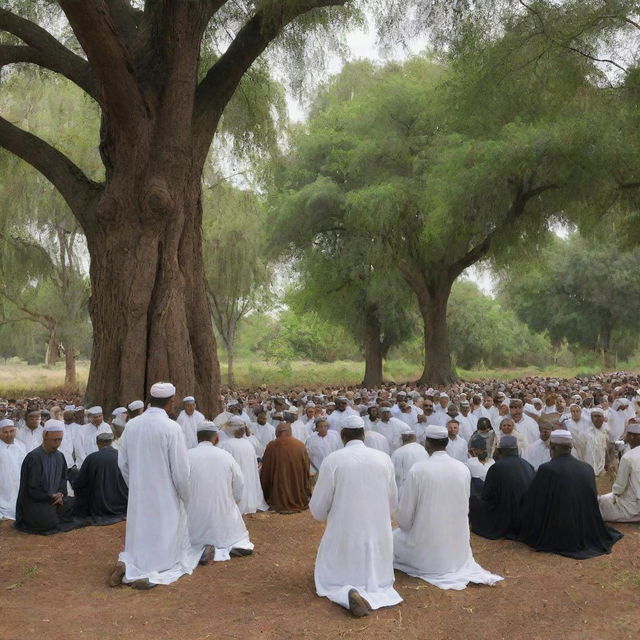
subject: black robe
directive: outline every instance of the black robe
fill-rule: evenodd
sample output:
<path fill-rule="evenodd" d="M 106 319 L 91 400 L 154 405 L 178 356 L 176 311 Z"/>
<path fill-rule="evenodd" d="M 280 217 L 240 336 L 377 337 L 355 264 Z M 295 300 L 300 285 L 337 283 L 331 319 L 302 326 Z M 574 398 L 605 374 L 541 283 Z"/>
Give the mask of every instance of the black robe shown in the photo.
<path fill-rule="evenodd" d="M 48 454 L 41 445 L 26 455 L 21 468 L 20 485 L 16 505 L 16 519 L 13 527 L 24 532 L 45 535 L 71 530 L 85 524 L 80 520 L 74 519 L 72 515 L 73 501 L 67 494 L 67 466 L 63 454 L 56 450 Z M 62 505 L 53 505 L 51 496 L 56 493 L 60 493 L 64 496 Z"/>
<path fill-rule="evenodd" d="M 526 461 L 516 454 L 504 456 L 488 469 L 481 496 L 472 495 L 470 499 L 470 510 L 469 514 L 472 531 L 478 535 L 491 539 L 508 538 L 513 539 L 517 537 L 520 526 L 520 503 L 522 497 L 528 488 L 535 474 L 533 467 Z"/>
<path fill-rule="evenodd" d="M 128 489 L 118 466 L 118 452 L 109 445 L 87 456 L 82 465 L 79 475 L 72 483 L 76 498 L 74 509 L 76 515 L 80 517 L 89 517 L 92 523 L 96 525 L 107 525 L 126 519 L 128 496 Z"/>
<path fill-rule="evenodd" d="M 522 500 L 522 526 L 519 538 L 537 551 L 551 552 L 578 559 L 584 559 L 609 553 L 613 544 L 621 538 L 622 534 L 606 526 L 599 510 L 594 473 L 592 467 L 569 454 L 559 456 L 540 466 L 535 478 Z"/>

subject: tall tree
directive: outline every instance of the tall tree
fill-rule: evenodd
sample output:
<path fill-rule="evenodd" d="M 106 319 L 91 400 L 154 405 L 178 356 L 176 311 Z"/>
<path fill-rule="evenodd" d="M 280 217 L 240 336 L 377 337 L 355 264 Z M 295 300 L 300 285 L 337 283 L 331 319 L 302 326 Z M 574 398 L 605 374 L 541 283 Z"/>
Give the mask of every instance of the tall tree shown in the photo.
<path fill-rule="evenodd" d="M 254 192 L 240 190 L 221 182 L 206 191 L 204 201 L 204 256 L 207 294 L 209 298 L 214 324 L 224 343 L 227 354 L 227 385 L 234 386 L 234 375 L 233 371 L 235 339 L 240 321 L 251 311 L 262 310 L 268 300 L 272 270 L 267 261 L 267 246 L 264 225 L 264 205 Z"/>
<path fill-rule="evenodd" d="M 60 192 L 85 233 L 91 261 L 90 272 L 92 291 L 89 307 L 94 329 L 94 347 L 86 395 L 109 407 L 143 395 L 153 380 L 172 379 L 180 393 L 195 393 L 207 414 L 216 410 L 219 369 L 204 276 L 201 223 L 202 219 L 201 177 L 209 149 L 225 109 L 249 69 L 270 44 L 285 32 L 291 44 L 304 42 L 304 35 L 316 24 L 329 32 L 341 26 L 347 14 L 325 9 L 346 4 L 346 0 L 269 0 L 230 2 L 221 0 L 61 0 L 57 2 L 4 0 L 0 8 L 0 29 L 6 36 L 0 46 L 0 66 L 17 63 L 35 64 L 61 75 L 77 85 L 99 105 L 101 121 L 99 147 L 105 179 L 94 179 L 57 147 L 6 119 L 0 117 L 0 144 L 44 174 Z M 74 34 L 63 41 L 51 34 L 66 22 Z M 209 68 L 199 69 L 203 47 L 208 45 Z"/>

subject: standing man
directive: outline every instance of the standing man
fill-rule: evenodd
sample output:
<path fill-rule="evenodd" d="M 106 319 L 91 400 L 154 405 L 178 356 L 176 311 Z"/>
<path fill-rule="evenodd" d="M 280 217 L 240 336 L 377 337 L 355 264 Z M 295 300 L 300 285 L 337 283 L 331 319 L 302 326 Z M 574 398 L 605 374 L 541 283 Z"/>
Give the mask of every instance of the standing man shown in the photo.
<path fill-rule="evenodd" d="M 527 447 L 521 457 L 531 464 L 535 471 L 543 464 L 551 460 L 549 439 L 554 426 L 542 417 L 539 423 L 539 439 Z"/>
<path fill-rule="evenodd" d="M 416 434 L 408 425 L 401 435 L 403 445 L 391 454 L 391 459 L 394 465 L 396 483 L 399 496 L 402 496 L 402 488 L 410 470 L 415 463 L 422 461 L 428 457 L 427 452 L 424 447 L 416 442 Z"/>
<path fill-rule="evenodd" d="M 317 595 L 326 597 L 347 609 L 356 617 L 366 616 L 374 609 L 398 604 L 403 600 L 393 587 L 394 582 L 391 516 L 398 504 L 393 464 L 386 454 L 364 446 L 364 421 L 358 416 L 350 416 L 343 424 L 341 435 L 345 447 L 325 457 L 309 506 L 314 519 L 328 522 L 318 550 L 315 567 L 315 582 Z"/>
<path fill-rule="evenodd" d="M 129 414 L 129 420 L 142 414 L 144 410 L 144 402 L 140 400 L 135 400 L 130 403 L 127 407 Z"/>
<path fill-rule="evenodd" d="M 20 471 L 26 452 L 23 444 L 16 440 L 16 427 L 11 419 L 3 419 L 0 423 L 0 520 L 5 518 L 15 520 L 16 501 L 20 484 Z"/>
<path fill-rule="evenodd" d="M 604 413 L 600 408 L 595 408 L 585 420 L 586 425 L 583 430 L 573 433 L 573 445 L 576 451 L 578 459 L 589 464 L 592 468 L 596 477 L 605 472 L 605 466 L 607 451 L 609 444 L 609 432 L 606 426 L 604 426 Z"/>
<path fill-rule="evenodd" d="M 529 416 L 524 414 L 524 406 L 522 400 L 518 399 L 511 399 L 509 403 L 509 411 L 517 432 L 525 438 L 527 446 L 538 440 L 539 431 L 537 422 Z"/>
<path fill-rule="evenodd" d="M 448 432 L 448 442 L 446 447 L 446 451 L 449 456 L 465 464 L 468 458 L 468 444 L 466 440 L 459 435 L 459 422 L 455 419 L 449 419 L 445 425 Z"/>
<path fill-rule="evenodd" d="M 148 589 L 158 584 L 171 584 L 183 575 L 192 573 L 202 555 L 203 547 L 192 547 L 189 538 L 185 506 L 189 497 L 189 465 L 186 446 L 180 425 L 169 418 L 168 413 L 173 411 L 175 388 L 172 383 L 158 382 L 151 387 L 149 408 L 141 415 L 128 422 L 118 453 L 118 464 L 129 490 L 124 552 L 120 553 L 119 560 L 109 579 L 110 586 L 116 586 L 122 582 L 130 584 L 135 588 Z"/>
<path fill-rule="evenodd" d="M 260 474 L 260 479 L 265 500 L 272 510 L 285 514 L 296 513 L 307 509 L 311 492 L 311 488 L 309 472 L 310 462 L 305 445 L 292 435 L 291 424 L 287 422 L 281 422 L 276 429 L 276 439 L 268 444 L 264 452 Z"/>
<path fill-rule="evenodd" d="M 380 407 L 380 420 L 372 426 L 372 429 L 384 436 L 387 440 L 389 447 L 389 452 L 392 453 L 402 445 L 401 434 L 405 427 L 405 423 L 398 419 L 392 416 L 391 407 Z"/>
<path fill-rule="evenodd" d="M 39 409 L 32 409 L 27 412 L 25 424 L 17 428 L 16 439 L 22 443 L 27 453 L 41 446 L 43 438 L 43 428 L 41 422 L 42 417 Z"/>
<path fill-rule="evenodd" d="M 200 423 L 205 421 L 204 415 L 200 412 L 196 410 L 196 404 L 194 396 L 188 396 L 183 399 L 183 409 L 178 416 L 177 421 L 182 430 L 186 445 L 188 449 L 196 447 L 198 443 L 197 438 L 197 427 Z"/>
<path fill-rule="evenodd" d="M 80 468 L 85 458 L 91 453 L 98 451 L 97 442 L 96 437 L 102 433 L 112 433 L 111 427 L 103 419 L 103 409 L 99 406 L 93 406 L 87 410 L 89 417 L 89 422 L 81 427 L 79 431 L 79 435 L 78 450 L 76 452 L 76 466 Z"/>
<path fill-rule="evenodd" d="M 315 418 L 315 429 L 307 439 L 305 445 L 312 465 L 314 469 L 314 476 L 319 470 L 322 462 L 326 456 L 342 447 L 342 443 L 339 434 L 333 430 L 329 430 L 329 426 L 325 417 Z"/>
<path fill-rule="evenodd" d="M 611 493 L 599 496 L 599 506 L 604 520 L 612 522 L 640 522 L 640 424 L 633 423 L 628 426 L 625 440 L 631 448 L 621 458 L 616 479 Z"/>
<path fill-rule="evenodd" d="M 238 506 L 242 496 L 244 479 L 241 470 L 231 454 L 215 446 L 218 441 L 218 427 L 212 422 L 204 421 L 197 427 L 198 446 L 188 451 L 190 470 L 190 498 L 188 506 L 189 532 L 192 545 L 199 547 L 206 546 L 202 562 L 208 564 L 214 561 L 225 561 L 233 557 L 250 555 L 254 547 L 251 541 Z"/>
<path fill-rule="evenodd" d="M 465 464 L 447 455 L 448 430 L 444 427 L 433 425 L 426 428 L 428 458 L 413 465 L 408 474 L 396 518 L 400 528 L 394 531 L 394 568 L 443 589 L 463 590 L 469 582 L 492 585 L 503 579 L 486 571 L 476 563 L 472 555 L 468 515 L 471 477 L 469 470 Z"/>

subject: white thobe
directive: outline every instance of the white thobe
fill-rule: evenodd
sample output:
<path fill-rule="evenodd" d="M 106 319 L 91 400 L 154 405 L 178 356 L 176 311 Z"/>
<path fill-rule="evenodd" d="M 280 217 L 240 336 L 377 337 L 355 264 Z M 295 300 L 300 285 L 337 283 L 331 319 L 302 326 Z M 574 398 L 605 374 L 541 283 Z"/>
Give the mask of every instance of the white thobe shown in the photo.
<path fill-rule="evenodd" d="M 476 457 L 470 457 L 466 460 L 466 464 L 470 471 L 472 478 L 480 478 L 483 482 L 486 478 L 487 473 L 490 468 L 495 462 L 492 458 L 488 458 L 484 464 Z"/>
<path fill-rule="evenodd" d="M 33 450 L 42 445 L 43 435 L 43 427 L 40 425 L 32 430 L 25 424 L 17 428 L 15 439 L 21 442 L 25 448 L 26 454 Z"/>
<path fill-rule="evenodd" d="M 355 588 L 373 609 L 398 604 L 403 600 L 393 587 L 394 582 L 391 516 L 397 505 L 397 493 L 393 465 L 388 455 L 366 447 L 360 439 L 347 442 L 345 447 L 328 455 L 323 461 L 309 506 L 314 519 L 328 522 L 318 550 L 315 566 L 315 583 L 317 593 L 348 609 L 348 592 Z"/>
<path fill-rule="evenodd" d="M 609 414 L 608 425 L 610 433 L 611 442 L 622 439 L 626 426 L 627 415 L 625 411 L 610 409 Z"/>
<path fill-rule="evenodd" d="M 72 426 L 70 425 L 65 425 L 63 438 L 59 448 L 58 449 L 64 456 L 68 468 L 72 468 L 76 463 L 74 460 L 74 440 Z"/>
<path fill-rule="evenodd" d="M 399 496 L 402 494 L 402 489 L 409 471 L 414 464 L 425 459 L 428 455 L 424 447 L 416 442 L 411 442 L 400 447 L 392 453 L 391 458 L 394 465 L 395 474 L 395 478 Z"/>
<path fill-rule="evenodd" d="M 242 472 L 244 480 L 244 485 L 241 499 L 239 503 L 240 512 L 244 514 L 254 513 L 258 510 L 265 511 L 269 509 L 269 505 L 265 502 L 260 481 L 255 448 L 247 438 L 241 438 L 231 437 L 218 444 L 220 448 L 230 453 L 238 464 Z"/>
<path fill-rule="evenodd" d="M 373 430 L 383 435 L 387 439 L 389 446 L 389 451 L 393 452 L 402 445 L 401 434 L 405 428 L 405 424 L 400 419 L 391 417 L 387 422 L 380 420 L 372 426 Z"/>
<path fill-rule="evenodd" d="M 521 455 L 522 458 L 531 464 L 536 472 L 539 466 L 551 460 L 549 440 L 545 441 L 539 439 L 528 446 L 526 450 Z"/>
<path fill-rule="evenodd" d="M 458 435 L 453 439 L 450 437 L 446 447 L 446 453 L 451 457 L 463 463 L 466 463 L 468 456 L 468 444 L 466 440 Z"/>
<path fill-rule="evenodd" d="M 472 426 L 471 422 L 468 418 L 463 416 L 460 414 L 455 417 L 459 424 L 459 435 L 468 443 L 475 430 Z"/>
<path fill-rule="evenodd" d="M 364 443 L 366 447 L 381 451 L 388 455 L 390 454 L 390 450 L 388 441 L 386 437 L 380 433 L 374 430 L 369 431 L 365 431 L 364 439 Z"/>
<path fill-rule="evenodd" d="M 198 425 L 205 421 L 205 416 L 196 409 L 190 417 L 185 410 L 181 410 L 176 422 L 180 425 L 187 448 L 190 449 L 197 446 L 197 429 Z"/>
<path fill-rule="evenodd" d="M 326 456 L 343 447 L 342 442 L 340 437 L 337 432 L 328 430 L 326 436 L 322 437 L 316 432 L 311 433 L 305 442 L 305 446 L 311 462 L 316 472 L 320 469 L 320 465 Z"/>
<path fill-rule="evenodd" d="M 574 435 L 573 440 L 573 445 L 576 451 L 576 457 L 580 460 L 589 464 L 593 469 L 596 476 L 600 475 L 604 471 L 607 446 L 609 441 L 609 434 L 607 429 L 604 425 L 598 430 L 592 423 L 583 431 Z"/>
<path fill-rule="evenodd" d="M 515 423 L 515 429 L 525 437 L 528 446 L 538 440 L 540 432 L 537 422 L 529 416 L 523 415 L 520 421 Z"/>
<path fill-rule="evenodd" d="M 260 450 L 257 457 L 261 458 L 268 443 L 276 439 L 275 430 L 272 424 L 267 422 L 263 426 L 256 422 L 251 425 L 251 433 L 256 438 L 260 445 Z"/>
<path fill-rule="evenodd" d="M 311 432 L 309 426 L 298 419 L 291 424 L 292 436 L 300 441 L 304 444 L 309 436 Z"/>
<path fill-rule="evenodd" d="M 237 504 L 242 498 L 244 481 L 241 469 L 230 453 L 214 446 L 211 442 L 202 442 L 188 452 L 190 468 L 190 497 L 188 505 L 188 521 L 191 544 L 195 546 L 211 545 L 215 548 L 214 561 L 230 560 L 230 553 L 233 548 L 253 550 L 248 532 Z"/>
<path fill-rule="evenodd" d="M 343 422 L 349 417 L 353 415 L 359 415 L 356 411 L 349 407 L 345 407 L 347 408 L 343 411 L 335 410 L 327 417 L 327 421 L 330 429 L 340 432 L 343 426 Z"/>
<path fill-rule="evenodd" d="M 640 522 L 640 446 L 637 446 L 624 454 L 620 460 L 617 476 L 612 488 L 612 493 L 599 496 L 599 505 L 604 520 L 611 522 Z"/>
<path fill-rule="evenodd" d="M 470 544 L 470 533 L 468 517 L 471 475 L 467 466 L 442 451 L 434 452 L 427 460 L 416 463 L 409 472 L 396 516 L 400 528 L 394 531 L 394 568 L 444 589 L 463 590 L 469 582 L 492 585 L 504 578 L 488 572 L 474 561 Z"/>
<path fill-rule="evenodd" d="M 76 452 L 76 458 L 75 462 L 77 467 L 80 468 L 85 458 L 91 453 L 98 451 L 96 437 L 103 433 L 114 434 L 111 428 L 106 422 L 102 422 L 97 428 L 91 422 L 81 426 L 78 439 L 79 448 Z"/>
<path fill-rule="evenodd" d="M 515 429 L 509 434 L 516 438 L 518 447 L 519 454 L 522 456 L 529 446 L 527 438 L 521 433 L 516 429 Z M 501 438 L 506 435 L 499 429 L 497 436 L 496 447 L 499 447 L 499 443 Z M 539 432 L 538 437 L 539 439 Z"/>
<path fill-rule="evenodd" d="M 129 491 L 124 551 L 120 553 L 119 559 L 125 564 L 126 571 L 123 583 L 146 578 L 154 584 L 170 584 L 185 574 L 190 574 L 197 565 L 204 547 L 191 545 L 189 537 L 186 508 L 189 497 L 189 464 L 187 450 L 180 425 L 169 418 L 163 409 L 149 406 L 144 413 L 130 420 L 120 440 L 118 455 L 118 464 Z"/>
<path fill-rule="evenodd" d="M 16 502 L 19 489 L 21 468 L 23 460 L 27 452 L 22 442 L 15 439 L 13 444 L 10 445 L 0 440 L 0 519 L 5 518 L 15 520 L 15 514 Z"/>

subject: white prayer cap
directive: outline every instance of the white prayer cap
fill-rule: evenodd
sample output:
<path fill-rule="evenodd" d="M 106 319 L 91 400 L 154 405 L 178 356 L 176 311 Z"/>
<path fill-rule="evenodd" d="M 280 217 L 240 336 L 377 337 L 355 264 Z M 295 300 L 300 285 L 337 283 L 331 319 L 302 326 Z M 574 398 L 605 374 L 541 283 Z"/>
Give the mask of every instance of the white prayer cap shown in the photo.
<path fill-rule="evenodd" d="M 336 402 L 348 402 L 348 401 L 347 397 L 343 396 L 339 396 L 336 398 Z"/>
<path fill-rule="evenodd" d="M 432 424 L 426 427 L 425 434 L 426 438 L 433 439 L 443 439 L 448 438 L 448 431 L 446 427 Z"/>
<path fill-rule="evenodd" d="M 65 426 L 63 421 L 52 419 L 45 421 L 43 432 L 65 432 Z"/>
<path fill-rule="evenodd" d="M 63 411 L 74 411 L 76 410 L 76 406 L 72 404 L 70 405 L 65 405 Z"/>
<path fill-rule="evenodd" d="M 86 411 L 90 415 L 99 415 L 103 414 L 103 410 L 101 406 L 93 406 Z"/>
<path fill-rule="evenodd" d="M 342 428 L 347 429 L 364 429 L 364 421 L 360 416 L 356 415 L 352 415 L 342 422 Z"/>
<path fill-rule="evenodd" d="M 415 433 L 413 429 L 407 424 L 405 424 L 405 425 L 400 432 L 400 435 L 404 435 L 413 434 Z"/>
<path fill-rule="evenodd" d="M 308 402 L 305 406 L 305 408 L 314 408 L 316 407 L 315 403 L 311 402 Z"/>
<path fill-rule="evenodd" d="M 550 442 L 558 444 L 571 444 L 573 439 L 570 431 L 561 429 L 557 429 L 552 431 L 550 437 Z"/>
<path fill-rule="evenodd" d="M 332 401 L 328 402 L 326 406 L 328 407 L 331 406 L 335 406 L 336 403 Z"/>
<path fill-rule="evenodd" d="M 640 435 L 640 424 L 636 423 L 630 423 L 627 428 L 627 433 Z M 2 423 L 0 423 L 0 428 L 2 427 Z"/>
<path fill-rule="evenodd" d="M 128 405 L 128 409 L 131 411 L 135 411 L 144 408 L 144 404 L 143 401 L 139 400 L 135 400 Z"/>
<path fill-rule="evenodd" d="M 233 416 L 228 420 L 227 425 L 227 426 L 232 427 L 242 427 L 246 426 L 245 421 L 241 418 L 238 416 Z"/>
<path fill-rule="evenodd" d="M 381 412 L 379 413 L 387 412 L 391 412 L 391 408 L 387 406 L 382 406 L 384 407 L 380 407 L 379 411 Z"/>
<path fill-rule="evenodd" d="M 449 398 L 449 395 L 445 392 L 440 392 L 440 398 Z"/>
<path fill-rule="evenodd" d="M 101 433 L 96 436 L 96 440 L 101 442 L 114 440 L 114 436 L 112 432 L 105 432 Z"/>
<path fill-rule="evenodd" d="M 11 426 L 15 426 L 14 422 L 10 419 L 4 419 L 0 421 L 0 429 Z"/>
<path fill-rule="evenodd" d="M 593 408 L 590 413 L 592 416 L 595 415 L 600 415 L 604 417 L 604 412 L 601 408 L 595 407 L 597 408 Z"/>
<path fill-rule="evenodd" d="M 195 403 L 195 398 L 192 396 L 188 396 L 184 398 L 183 399 L 183 404 L 191 403 Z"/>
<path fill-rule="evenodd" d="M 238 405 L 238 401 L 234 399 L 232 399 L 228 401 L 226 406 L 229 407 L 236 406 Z"/>
<path fill-rule="evenodd" d="M 115 416 L 121 415 L 127 413 L 127 409 L 124 407 L 117 407 L 112 411 L 112 415 Z"/>
<path fill-rule="evenodd" d="M 175 395 L 176 391 L 175 387 L 172 383 L 168 382 L 157 382 L 152 385 L 150 391 L 150 396 L 159 399 L 169 398 Z"/>
<path fill-rule="evenodd" d="M 197 427 L 197 432 L 209 431 L 214 432 L 218 432 L 219 430 L 218 426 L 214 422 L 210 421 L 202 421 Z"/>
<path fill-rule="evenodd" d="M 540 404 L 544 404 L 543 403 L 541 399 L 536 397 L 532 399 L 531 403 L 535 405 L 536 403 Z"/>

